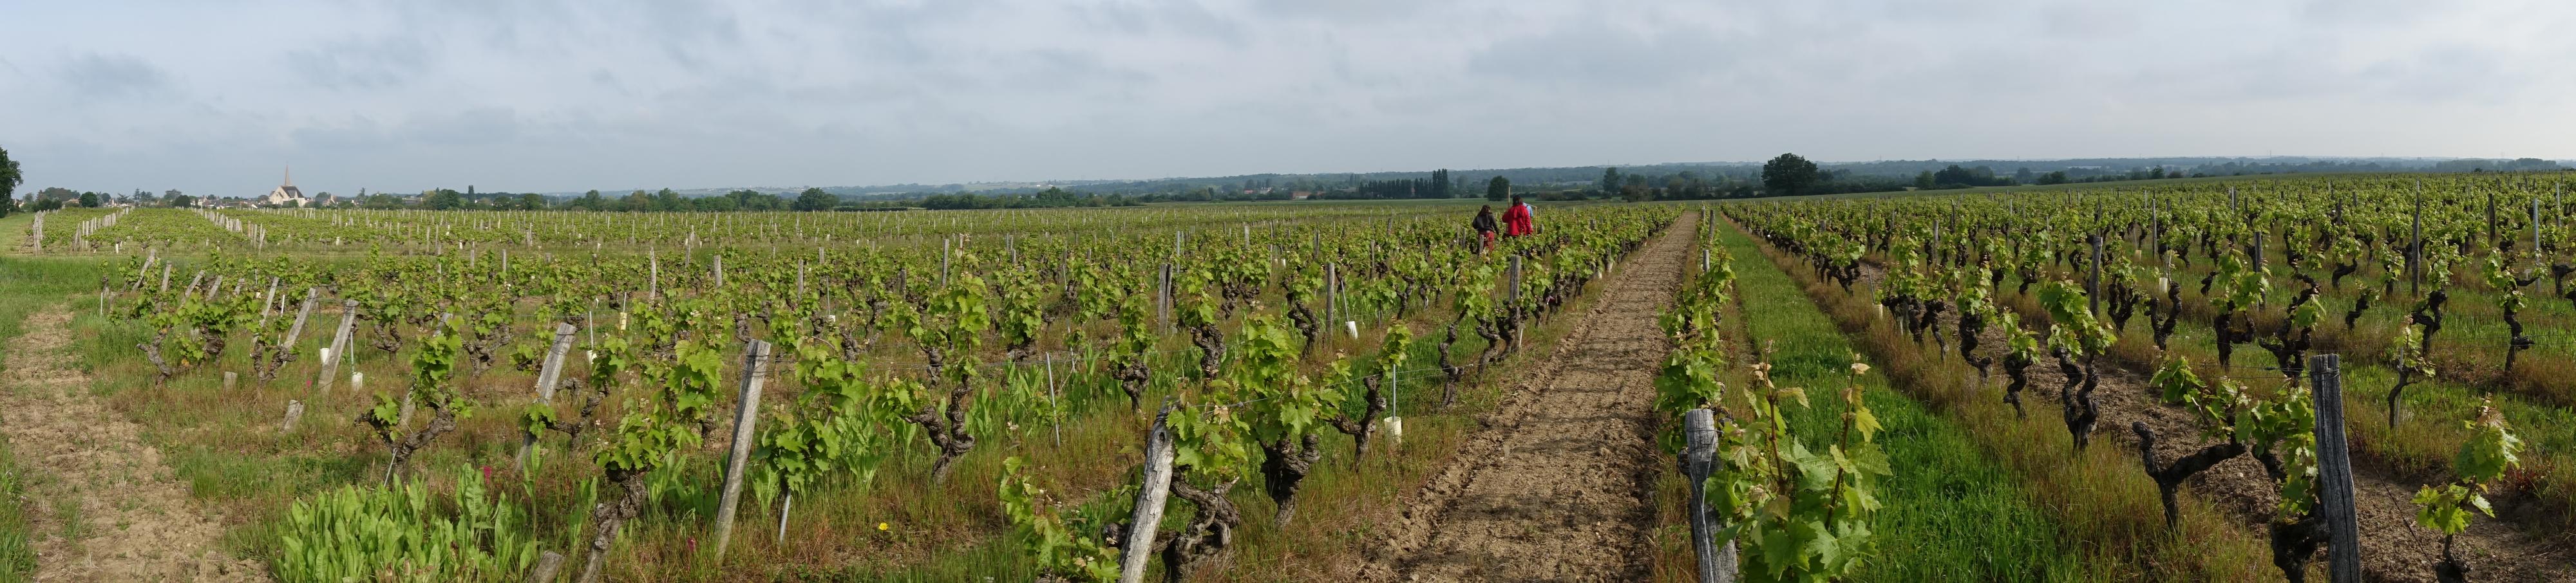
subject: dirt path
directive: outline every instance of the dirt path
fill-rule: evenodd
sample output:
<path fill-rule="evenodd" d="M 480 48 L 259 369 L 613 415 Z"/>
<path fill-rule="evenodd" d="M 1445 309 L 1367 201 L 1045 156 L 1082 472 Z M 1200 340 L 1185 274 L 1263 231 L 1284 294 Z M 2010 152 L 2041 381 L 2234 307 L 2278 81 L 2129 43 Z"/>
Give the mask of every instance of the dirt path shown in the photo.
<path fill-rule="evenodd" d="M 1696 215 L 1684 215 L 1605 284 L 1606 291 L 1532 374 L 1515 387 L 1501 408 L 1481 421 L 1486 426 L 1414 496 L 1382 546 L 1371 549 L 1361 579 L 1373 581 L 1635 581 L 1649 578 L 1647 531 L 1653 524 L 1654 507 L 1646 489 L 1661 466 L 1651 443 L 1653 374 L 1669 347 L 1655 323 L 1656 314 L 1673 299 L 1688 252 Z"/>
<path fill-rule="evenodd" d="M 224 530 L 219 517 L 205 515 L 162 462 L 159 451 L 141 442 L 140 428 L 89 394 L 86 374 L 70 366 L 68 309 L 57 304 L 28 316 L 24 335 L 9 342 L 5 375 L 0 375 L 0 428 L 15 450 L 20 465 L 36 477 L 29 493 L 38 582 L 113 581 L 266 581 L 265 569 L 254 561 L 232 558 L 220 549 Z"/>
<path fill-rule="evenodd" d="M 2373 581 L 2434 582 L 2431 564 L 2438 559 L 2441 535 L 2414 524 L 2413 497 L 2421 483 L 2393 479 L 2361 464 L 2354 483 L 2366 575 Z M 2200 419 L 2183 408 L 2162 403 L 2145 375 L 2122 367 L 2107 354 L 2099 362 L 2095 404 L 2100 413 L 2092 435 L 2094 447 L 2113 446 L 2135 456 L 2139 442 L 2132 425 L 2141 423 L 2155 433 L 2157 462 L 2168 463 L 2219 442 L 2200 435 Z M 2480 516 L 2458 540 L 2461 555 L 2473 567 L 2472 581 L 2576 582 L 2569 550 L 2528 536 L 2501 521 Z M 2185 484 L 2202 498 L 2229 510 L 2258 534 L 2279 505 L 2279 491 L 2252 455 L 2239 455 L 2193 477 Z M 2030 383 L 2021 396 L 2028 416 L 2057 419 L 2063 407 L 2059 392 L 2068 383 L 2053 359 L 2045 357 L 2026 369 Z M 1928 331 L 1921 349 L 1943 351 L 1946 358 L 1956 358 L 1957 310 L 1949 308 L 1939 319 L 1940 342 Z M 1990 324 L 1980 335 L 1979 354 L 2001 360 L 2004 330 Z M 1869 294 L 1884 278 L 1884 267 L 1864 260 L 1862 277 L 1852 287 L 1854 293 Z M 1988 394 L 1999 400 L 2008 382 L 1999 363 L 1983 386 Z M 2026 329 L 2044 337 L 2047 328 L 2035 319 L 2025 319 Z M 2011 280 L 2000 291 L 1999 303 L 2015 295 Z M 2144 309 L 2129 325 L 2152 325 Z M 1803 263 L 1780 265 L 1784 270 L 1806 269 Z"/>

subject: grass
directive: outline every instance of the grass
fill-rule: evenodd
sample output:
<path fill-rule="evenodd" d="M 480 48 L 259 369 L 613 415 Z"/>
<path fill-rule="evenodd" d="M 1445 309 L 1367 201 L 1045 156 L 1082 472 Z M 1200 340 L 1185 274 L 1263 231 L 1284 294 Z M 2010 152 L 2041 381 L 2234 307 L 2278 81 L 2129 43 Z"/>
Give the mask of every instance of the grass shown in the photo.
<path fill-rule="evenodd" d="M 32 581 L 36 566 L 30 529 L 30 513 L 40 511 L 26 495 L 29 477 L 20 466 L 5 439 L 0 439 L 0 582 L 11 583 Z"/>
<path fill-rule="evenodd" d="M 2156 489 L 2139 468 L 2134 452 L 2114 446 L 2075 450 L 2061 423 L 2050 414 L 2020 418 L 1991 391 L 1972 387 L 1973 368 L 1922 348 L 1877 315 L 1874 302 L 1816 279 L 1797 258 L 1771 253 L 1732 228 L 1723 235 L 1743 266 L 1770 258 L 1771 273 L 1784 273 L 1801 285 L 1805 294 L 1882 366 L 1878 370 L 1895 379 L 1906 394 L 1955 423 L 1969 440 L 2015 478 L 2037 507 L 2058 524 L 2064 541 L 2081 549 L 2089 565 L 2114 578 L 2205 581 L 2265 581 L 2279 578 L 2261 536 L 2196 496 L 2185 493 L 2179 530 L 2166 530 Z M 2026 575 L 2011 573 L 2001 578 L 2018 579 Z M 1885 443 L 1905 441 L 1892 436 Z"/>

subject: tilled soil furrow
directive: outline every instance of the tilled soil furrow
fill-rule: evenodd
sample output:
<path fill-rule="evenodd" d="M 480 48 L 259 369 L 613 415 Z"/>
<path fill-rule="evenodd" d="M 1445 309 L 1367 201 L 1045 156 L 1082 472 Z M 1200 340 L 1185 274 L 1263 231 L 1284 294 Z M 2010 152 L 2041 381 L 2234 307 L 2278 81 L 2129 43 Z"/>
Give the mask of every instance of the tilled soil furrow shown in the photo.
<path fill-rule="evenodd" d="M 2442 536 L 2413 523 L 2417 507 L 2412 500 L 2421 483 L 2393 479 L 2359 463 L 2354 483 L 2366 575 L 2375 581 L 2432 582 Z M 2219 442 L 2203 436 L 2199 418 L 2181 407 L 2162 403 L 2144 375 L 2124 368 L 2106 354 L 2098 363 L 2098 380 L 2093 399 L 2099 411 L 2092 447 L 2113 446 L 2135 454 L 2139 442 L 2131 426 L 2143 422 L 2156 436 L 2156 460 L 2164 464 Z M 2576 582 L 2576 557 L 2566 549 L 2525 534 L 2497 520 L 2480 517 L 2457 541 L 2460 553 L 2473 568 L 2472 581 Z M 2239 455 L 2194 476 L 2185 483 L 2197 495 L 2231 511 L 2259 533 L 2279 506 L 2278 490 L 2252 455 Z M 2045 357 L 2027 369 L 2029 384 L 2021 396 L 2027 415 L 2056 419 L 2063 408 L 2059 393 L 2067 381 L 2052 359 Z M 1996 359 L 1995 372 L 1980 386 L 1999 401 L 2009 381 L 2001 370 L 2001 349 L 2006 346 L 2003 330 L 1992 323 L 1980 334 L 1980 355 Z M 1927 331 L 1921 349 L 1944 351 L 1947 358 L 1956 358 L 1957 310 L 1949 309 L 1940 316 L 1938 333 L 1951 342 L 1946 349 Z M 1864 260 L 1862 277 L 1853 286 L 1854 293 L 1869 293 L 1885 278 L 1883 265 Z M 2045 324 L 2024 320 L 2033 334 L 2046 334 Z M 2148 317 L 2143 309 L 2131 326 L 2146 324 Z M 1804 263 L 1781 265 L 1785 269 L 1804 269 Z M 2008 298 L 2013 293 L 2010 282 L 2000 292 Z"/>
<path fill-rule="evenodd" d="M 1696 218 L 1685 215 L 1605 283 L 1606 295 L 1578 318 L 1582 319 L 1482 423 L 1486 426 L 1413 497 L 1382 545 L 1372 548 L 1361 579 L 1376 581 L 1635 581 L 1650 577 L 1647 537 L 1655 510 L 1646 487 L 1659 466 L 1651 443 L 1653 373 L 1669 346 L 1654 321 L 1659 309 L 1670 302 L 1679 283 Z"/>
<path fill-rule="evenodd" d="M 0 386 L 0 433 L 5 433 L 25 470 L 38 477 L 30 491 L 39 582 L 108 581 L 266 581 L 265 569 L 256 562 L 231 557 L 220 548 L 224 530 L 219 517 L 205 516 L 153 447 L 142 443 L 141 428 L 88 393 L 87 375 L 69 366 L 69 314 L 62 305 L 31 314 L 24 325 L 25 335 L 11 341 Z"/>

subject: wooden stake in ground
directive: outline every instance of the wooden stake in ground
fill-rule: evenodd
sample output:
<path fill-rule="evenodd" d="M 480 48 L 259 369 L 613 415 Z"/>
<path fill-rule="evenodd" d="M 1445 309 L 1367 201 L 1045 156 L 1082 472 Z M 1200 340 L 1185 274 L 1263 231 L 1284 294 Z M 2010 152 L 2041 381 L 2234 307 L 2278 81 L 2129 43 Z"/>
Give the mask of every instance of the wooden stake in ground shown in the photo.
<path fill-rule="evenodd" d="M 2310 357 L 2309 367 L 2316 417 L 2315 436 L 2319 467 L 2319 513 L 2328 523 L 2330 542 L 2328 562 L 2333 583 L 2360 583 L 2361 579 L 2360 541 L 2351 463 L 2345 430 L 2338 354 L 2321 354 Z"/>
<path fill-rule="evenodd" d="M 745 352 L 744 372 L 737 415 L 716 518 L 716 532 L 715 557 L 722 557 L 728 545 L 744 479 L 744 473 L 751 450 L 758 413 L 758 406 L 771 344 L 760 340 L 751 340 Z"/>
<path fill-rule="evenodd" d="M 1688 446 L 1682 457 L 1683 472 L 1691 479 L 1688 519 L 1698 567 L 1700 583 L 1732 583 L 1737 568 L 1736 543 L 1729 539 L 1720 550 L 1713 540 L 1718 528 L 1710 514 L 1705 494 L 1705 482 L 1715 465 L 1716 424 L 1711 409 L 1693 409 L 1685 414 L 1685 423 Z"/>
<path fill-rule="evenodd" d="M 578 330 L 571 323 L 557 323 L 554 339 L 542 364 L 536 383 L 537 402 L 542 405 L 549 404 L 558 384 L 563 362 L 570 349 L 573 337 Z M 514 470 L 524 468 L 537 441 L 537 434 L 532 433 L 527 436 L 515 461 Z"/>
<path fill-rule="evenodd" d="M 327 398 L 336 375 L 338 364 L 346 355 L 354 322 L 359 313 L 358 304 L 355 300 L 343 300 L 343 317 L 331 344 L 323 350 L 322 368 L 315 382 L 317 398 Z"/>
<path fill-rule="evenodd" d="M 1151 549 L 1168 500 L 1170 484 L 1173 478 L 1173 465 L 1176 452 L 1167 423 L 1174 406 L 1168 401 L 1156 417 L 1146 444 L 1145 462 L 1139 484 L 1139 490 L 1122 547 L 1120 583 L 1138 583 L 1143 581 L 1145 569 L 1152 554 Z"/>

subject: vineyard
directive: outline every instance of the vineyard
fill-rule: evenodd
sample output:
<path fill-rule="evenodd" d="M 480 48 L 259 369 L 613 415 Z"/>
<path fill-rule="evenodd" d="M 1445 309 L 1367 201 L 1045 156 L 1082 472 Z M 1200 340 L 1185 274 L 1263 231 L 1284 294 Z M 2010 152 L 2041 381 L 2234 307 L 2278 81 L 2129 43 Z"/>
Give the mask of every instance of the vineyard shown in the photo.
<path fill-rule="evenodd" d="M 1180 205 L 1095 209 L 801 213 L 68 209 L 30 218 L 5 260 L 6 431 L 16 467 L 95 457 L 97 468 L 0 488 L 80 501 L 0 511 L 0 535 L 25 514 L 22 547 L 0 536 L 0 578 L 266 580 L 1702 581 L 1721 570 L 1751 581 L 2101 580 L 2576 581 L 2576 272 L 2576 233 L 2560 185 L 2519 174 L 2319 176 L 1880 198 L 1547 205 L 1540 232 L 1486 248 L 1467 224 L 1473 205 Z"/>
<path fill-rule="evenodd" d="M 776 577 L 949 580 L 971 574 L 1085 580 L 1115 577 L 1123 541 L 1102 530 L 1144 532 L 1160 577 L 1237 572 L 1233 565 L 1277 560 L 1281 548 L 1362 526 L 1336 518 L 1372 478 L 1411 474 L 1494 399 L 1488 368 L 1510 366 L 1546 320 L 1682 212 L 1678 207 L 1580 206 L 1557 210 L 1548 231 L 1480 253 L 1452 208 L 1355 205 L 975 213 L 608 216 L 567 214 L 132 210 L 115 224 L 48 247 L 96 273 L 67 326 L 107 405 L 135 421 L 197 498 L 248 517 L 222 538 L 280 581 L 362 578 L 519 580 L 542 564 L 566 580 L 770 579 Z M 1126 527 L 1137 458 L 1150 434 L 1171 436 L 1173 517 L 1158 530 Z"/>

